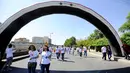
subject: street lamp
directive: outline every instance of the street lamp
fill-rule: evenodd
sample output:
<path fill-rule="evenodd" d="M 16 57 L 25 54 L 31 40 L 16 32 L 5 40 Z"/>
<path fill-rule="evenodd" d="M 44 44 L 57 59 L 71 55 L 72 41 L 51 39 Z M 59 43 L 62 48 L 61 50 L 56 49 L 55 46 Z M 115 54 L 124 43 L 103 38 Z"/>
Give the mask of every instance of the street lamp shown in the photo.
<path fill-rule="evenodd" d="M 50 38 L 52 43 L 51 35 L 54 33 L 50 33 Z M 51 43 L 50 42 L 50 44 L 51 44 Z"/>

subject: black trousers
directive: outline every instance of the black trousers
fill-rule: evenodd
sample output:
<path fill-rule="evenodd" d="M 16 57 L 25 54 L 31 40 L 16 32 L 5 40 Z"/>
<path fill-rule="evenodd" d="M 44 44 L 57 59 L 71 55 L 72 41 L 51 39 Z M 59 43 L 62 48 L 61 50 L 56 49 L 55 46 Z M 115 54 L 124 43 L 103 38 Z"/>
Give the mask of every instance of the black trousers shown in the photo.
<path fill-rule="evenodd" d="M 80 57 L 82 57 L 82 52 L 80 52 Z"/>
<path fill-rule="evenodd" d="M 41 73 L 45 73 L 45 69 L 46 69 L 46 73 L 50 73 L 49 66 L 50 68 L 50 64 L 41 64 Z"/>
<path fill-rule="evenodd" d="M 57 59 L 59 59 L 60 55 L 60 53 L 56 53 Z"/>
<path fill-rule="evenodd" d="M 61 53 L 62 57 L 62 60 L 64 60 L 64 54 L 66 53 Z"/>
<path fill-rule="evenodd" d="M 102 59 L 106 60 L 106 53 L 103 53 L 103 55 Z"/>
<path fill-rule="evenodd" d="M 28 73 L 36 73 L 36 70 L 37 62 L 34 62 L 30 64 L 28 61 Z M 31 66 L 30 67 L 30 65 L 31 65 Z"/>

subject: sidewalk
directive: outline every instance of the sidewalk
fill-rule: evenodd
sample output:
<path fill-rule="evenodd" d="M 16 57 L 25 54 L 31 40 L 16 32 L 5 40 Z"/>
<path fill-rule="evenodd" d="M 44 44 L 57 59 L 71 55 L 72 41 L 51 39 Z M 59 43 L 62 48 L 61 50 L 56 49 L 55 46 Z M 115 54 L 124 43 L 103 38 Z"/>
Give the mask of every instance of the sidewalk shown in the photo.
<path fill-rule="evenodd" d="M 97 52 L 94 50 L 89 50 L 91 51 L 87 53 L 100 57 L 102 57 L 102 53 L 101 52 Z"/>
<path fill-rule="evenodd" d="M 95 56 L 102 57 L 102 53 L 101 52 L 97 52 L 94 50 L 89 50 L 91 51 L 87 53 L 91 54 Z M 112 55 L 111 60 L 118 61 L 120 61 L 118 60 L 123 58 L 121 57 L 116 57 Z M 108 60 L 108 55 L 106 57 Z"/>
<path fill-rule="evenodd" d="M 118 57 L 112 56 L 112 58 L 110 59 L 115 60 L 115 59 L 119 62 L 121 62 L 130 63 L 130 60 L 127 60 L 123 57 Z M 91 51 L 87 53 L 90 54 L 91 54 L 95 56 L 102 57 L 102 53 L 101 52 L 97 52 L 94 50 L 89 50 Z"/>

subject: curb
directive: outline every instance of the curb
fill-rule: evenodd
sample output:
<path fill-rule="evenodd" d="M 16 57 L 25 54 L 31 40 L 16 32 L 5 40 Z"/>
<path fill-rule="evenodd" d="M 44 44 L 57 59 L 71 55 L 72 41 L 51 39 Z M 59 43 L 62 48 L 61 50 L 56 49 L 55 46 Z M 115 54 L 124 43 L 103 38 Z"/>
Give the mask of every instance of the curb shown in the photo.
<path fill-rule="evenodd" d="M 127 60 L 123 58 L 117 58 L 113 56 L 112 59 L 113 60 L 120 62 L 126 63 L 130 63 L 130 60 Z M 95 52 L 88 52 L 88 54 L 91 54 L 95 56 L 102 57 L 102 55 L 94 53 Z"/>
<path fill-rule="evenodd" d="M 124 59 L 118 59 L 119 62 L 130 63 L 130 60 L 127 60 L 123 58 Z"/>
<path fill-rule="evenodd" d="M 88 53 L 98 57 L 102 57 L 102 55 L 101 54 L 97 54 L 93 52 L 90 52 Z M 113 54 L 111 58 L 111 59 L 116 61 L 118 60 L 115 60 Z"/>

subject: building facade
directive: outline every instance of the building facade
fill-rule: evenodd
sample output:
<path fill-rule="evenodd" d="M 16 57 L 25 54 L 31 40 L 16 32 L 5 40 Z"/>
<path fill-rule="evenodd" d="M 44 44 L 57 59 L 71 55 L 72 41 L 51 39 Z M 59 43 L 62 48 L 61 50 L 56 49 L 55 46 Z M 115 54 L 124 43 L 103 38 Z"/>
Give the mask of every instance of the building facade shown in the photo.
<path fill-rule="evenodd" d="M 51 39 L 49 37 L 45 36 L 43 38 L 44 44 L 47 43 L 50 45 L 51 43 Z"/>
<path fill-rule="evenodd" d="M 29 41 L 29 39 L 23 38 L 18 38 L 11 42 L 14 46 L 14 47 L 16 50 L 16 52 L 27 51 L 30 45 L 34 45 L 36 48 L 37 49 L 41 48 L 45 43 L 48 43 L 49 46 L 53 44 L 51 44 L 51 39 L 49 37 L 45 36 L 46 37 L 34 37 L 32 38 L 32 42 Z"/>
<path fill-rule="evenodd" d="M 33 37 L 32 39 L 32 43 L 44 43 L 43 37 Z"/>
<path fill-rule="evenodd" d="M 11 42 L 16 50 L 16 52 L 18 52 L 27 51 L 30 44 L 29 39 L 23 38 L 17 38 L 19 39 L 15 39 L 15 40 Z"/>

